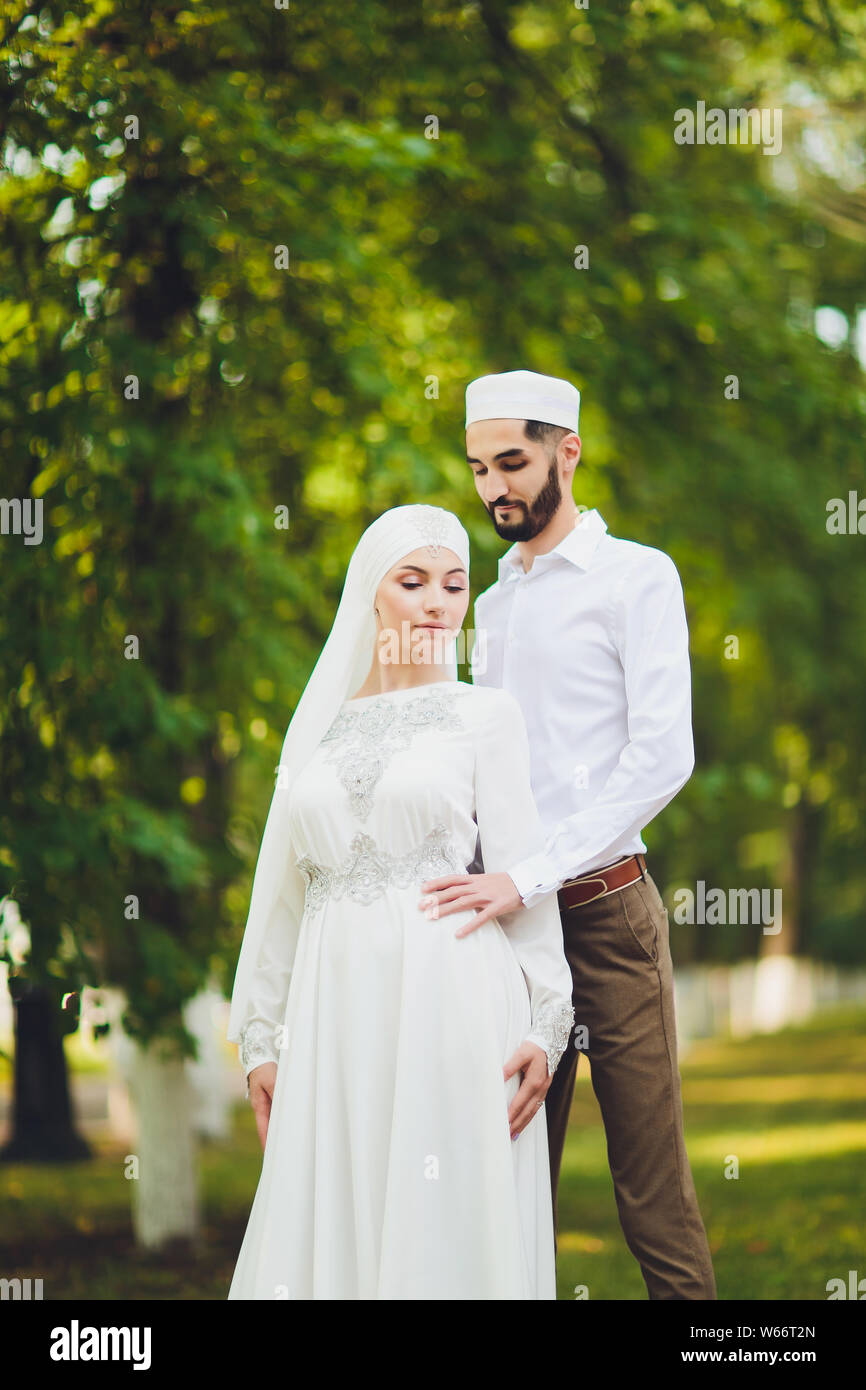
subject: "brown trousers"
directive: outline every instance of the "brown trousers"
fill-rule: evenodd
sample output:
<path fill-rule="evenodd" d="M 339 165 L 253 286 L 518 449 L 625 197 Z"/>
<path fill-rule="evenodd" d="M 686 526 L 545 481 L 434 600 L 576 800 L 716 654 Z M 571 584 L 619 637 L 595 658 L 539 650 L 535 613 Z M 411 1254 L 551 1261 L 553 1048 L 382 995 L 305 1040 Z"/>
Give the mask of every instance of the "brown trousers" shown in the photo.
<path fill-rule="evenodd" d="M 652 877 L 647 877 L 591 903 L 571 908 L 560 907 L 566 955 L 572 972 L 575 1031 L 556 1071 L 545 1101 L 555 1222 L 559 1175 L 580 1050 L 589 1056 L 592 1084 L 601 1109 L 619 1218 L 629 1249 L 639 1262 L 650 1299 L 712 1300 L 717 1297 L 710 1254 L 685 1147 L 675 1028 L 673 984 L 667 913 Z"/>

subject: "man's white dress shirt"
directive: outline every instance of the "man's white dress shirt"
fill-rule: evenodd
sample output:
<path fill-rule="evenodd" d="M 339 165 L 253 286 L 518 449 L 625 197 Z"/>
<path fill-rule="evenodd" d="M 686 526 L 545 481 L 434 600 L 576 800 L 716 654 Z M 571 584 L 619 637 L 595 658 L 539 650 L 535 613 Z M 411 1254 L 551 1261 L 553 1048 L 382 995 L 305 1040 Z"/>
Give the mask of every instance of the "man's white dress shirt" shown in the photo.
<path fill-rule="evenodd" d="M 499 579 L 476 599 L 472 681 L 507 689 L 521 704 L 529 735 L 532 789 L 547 839 L 544 848 L 508 869 L 526 907 L 580 874 L 646 849 L 640 832 L 686 782 L 694 766 L 688 633 L 681 582 L 673 560 L 659 549 L 610 536 L 598 510 L 582 512 L 575 527 L 552 551 L 535 557 L 529 572 L 524 572 L 516 543 L 499 559 Z"/>

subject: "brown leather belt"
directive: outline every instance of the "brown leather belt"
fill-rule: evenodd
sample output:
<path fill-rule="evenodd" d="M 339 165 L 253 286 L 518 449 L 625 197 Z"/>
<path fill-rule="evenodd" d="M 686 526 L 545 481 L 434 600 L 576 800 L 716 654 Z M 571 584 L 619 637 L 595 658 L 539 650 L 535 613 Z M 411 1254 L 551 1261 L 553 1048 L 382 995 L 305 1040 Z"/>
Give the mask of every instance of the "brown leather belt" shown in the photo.
<path fill-rule="evenodd" d="M 586 904 L 625 887 L 641 879 L 646 879 L 646 862 L 643 854 L 635 854 L 604 868 L 591 871 L 565 883 L 558 891 L 558 900 L 561 907 L 572 907 Z"/>

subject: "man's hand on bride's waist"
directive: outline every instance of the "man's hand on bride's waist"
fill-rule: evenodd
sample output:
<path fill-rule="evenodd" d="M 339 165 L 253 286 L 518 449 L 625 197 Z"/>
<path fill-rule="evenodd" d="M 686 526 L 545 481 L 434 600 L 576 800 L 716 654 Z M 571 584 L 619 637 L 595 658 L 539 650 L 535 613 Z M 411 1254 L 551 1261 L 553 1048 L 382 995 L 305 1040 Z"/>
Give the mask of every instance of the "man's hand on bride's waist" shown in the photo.
<path fill-rule="evenodd" d="M 458 874 L 429 879 L 421 885 L 422 898 L 418 907 L 430 919 L 440 918 L 450 913 L 474 910 L 476 916 L 455 932 L 457 938 L 467 935 L 485 922 L 499 915 L 513 911 L 524 905 L 512 878 L 505 872 L 498 873 Z"/>

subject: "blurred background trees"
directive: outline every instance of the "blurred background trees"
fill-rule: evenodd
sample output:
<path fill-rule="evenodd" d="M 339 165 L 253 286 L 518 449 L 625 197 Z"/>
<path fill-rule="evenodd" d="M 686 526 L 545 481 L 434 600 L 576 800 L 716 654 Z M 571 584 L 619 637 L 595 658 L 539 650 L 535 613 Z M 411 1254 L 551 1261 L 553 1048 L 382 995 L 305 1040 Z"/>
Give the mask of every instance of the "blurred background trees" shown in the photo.
<path fill-rule="evenodd" d="M 212 978 L 230 989 L 275 762 L 289 717 L 331 622 L 348 558 L 360 532 L 385 507 L 422 499 L 458 510 L 473 538 L 473 591 L 492 583 L 501 550 L 464 462 L 463 393 L 472 376 L 521 366 L 570 378 L 581 388 L 583 455 L 574 497 L 601 510 L 611 532 L 669 550 L 683 577 L 692 634 L 697 771 L 647 836 L 658 884 L 783 887 L 784 929 L 673 927 L 676 959 L 733 959 L 762 950 L 864 962 L 864 598 L 863 535 L 827 532 L 827 502 L 861 488 L 866 346 L 863 45 L 866 15 L 856 0 L 616 0 L 586 7 L 496 2 L 267 7 L 10 1 L 2 18 L 0 216 L 0 438 L 4 497 L 43 502 L 43 543 L 2 534 L 0 869 L 32 937 L 27 964 L 16 959 L 18 989 L 51 990 L 58 1029 L 69 1025 L 60 1001 L 86 983 L 120 986 L 128 998 L 125 1027 L 170 1076 L 192 1050 L 181 1007 Z M 698 105 L 781 109 L 784 147 L 676 145 L 673 113 Z"/>

